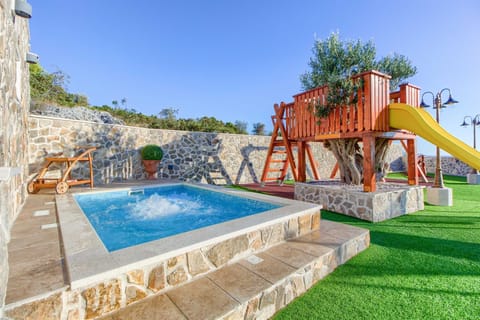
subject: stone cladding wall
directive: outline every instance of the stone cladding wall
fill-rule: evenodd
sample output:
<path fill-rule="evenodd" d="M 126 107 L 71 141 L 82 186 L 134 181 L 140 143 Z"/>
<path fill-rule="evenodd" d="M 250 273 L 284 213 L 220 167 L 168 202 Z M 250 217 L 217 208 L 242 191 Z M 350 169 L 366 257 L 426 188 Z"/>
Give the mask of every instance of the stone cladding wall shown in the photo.
<path fill-rule="evenodd" d="M 367 234 L 358 236 L 343 244 L 339 247 L 320 256 L 310 263 L 302 268 L 300 268 L 293 274 L 269 288 L 265 290 L 259 295 L 247 301 L 239 308 L 235 311 L 221 318 L 222 320 L 243 319 L 270 319 L 273 315 L 295 299 L 303 294 L 315 284 L 333 271 L 339 266 L 343 264 L 356 255 L 369 247 L 370 243 L 370 236 Z"/>
<path fill-rule="evenodd" d="M 367 193 L 362 191 L 361 186 L 350 186 L 338 183 L 329 182 L 321 183 L 295 183 L 295 199 L 307 202 L 320 204 L 326 209 L 335 212 L 355 217 L 364 220 L 375 222 L 383 221 L 389 219 L 402 215 L 415 212 L 424 209 L 424 204 L 423 187 L 417 186 L 409 186 L 378 183 L 376 192 Z"/>
<path fill-rule="evenodd" d="M 145 144 L 159 144 L 165 152 L 157 173 L 159 178 L 218 184 L 233 184 L 256 182 L 260 180 L 270 139 L 268 136 L 260 136 L 151 129 L 118 125 L 102 124 L 30 115 L 29 120 L 29 136 L 30 140 L 29 159 L 31 173 L 37 173 L 46 155 L 61 152 L 72 154 L 72 147 L 78 145 L 97 145 L 98 149 L 94 154 L 94 179 L 96 183 L 108 183 L 131 179 L 144 179 L 145 175 L 141 162 L 139 151 Z M 334 157 L 319 144 L 314 144 L 314 151 L 322 176 L 328 176 L 334 164 Z M 77 171 L 81 174 L 85 174 L 86 167 Z"/>
<path fill-rule="evenodd" d="M 151 129 L 109 124 L 103 124 L 31 115 L 29 119 L 29 161 L 31 174 L 38 172 L 46 155 L 62 152 L 73 155 L 72 147 L 80 145 L 97 145 L 98 149 L 94 154 L 94 182 L 104 184 L 125 180 L 146 178 L 138 151 L 146 144 L 158 144 L 164 149 L 164 156 L 159 166 L 158 173 L 159 178 L 216 184 L 237 184 L 259 182 L 260 180 L 270 140 L 270 136 L 260 136 Z M 335 163 L 333 155 L 324 149 L 321 143 L 312 143 L 312 148 L 321 178 L 328 178 Z M 402 167 L 402 147 L 394 144 L 389 154 L 392 169 Z M 87 165 L 76 170 L 79 175 L 87 175 Z M 313 178 L 309 168 L 306 177 Z"/>
<path fill-rule="evenodd" d="M 471 172 L 471 167 L 459 160 L 453 157 L 441 157 L 441 162 L 442 170 L 443 174 L 446 174 L 460 176 L 465 176 Z M 425 156 L 425 165 L 427 173 L 435 173 L 435 166 L 436 160 L 435 156 Z"/>
<path fill-rule="evenodd" d="M 26 61 L 26 55 L 29 49 L 29 29 L 28 20 L 15 15 L 13 8 L 15 1 L 9 0 L 0 0 L 0 168 L 2 172 L 0 180 L 0 319 L 3 313 L 8 275 L 8 254 L 7 245 L 9 241 L 11 228 L 25 200 L 26 194 L 27 166 L 27 123 L 28 107 L 30 102 L 29 71 Z"/>

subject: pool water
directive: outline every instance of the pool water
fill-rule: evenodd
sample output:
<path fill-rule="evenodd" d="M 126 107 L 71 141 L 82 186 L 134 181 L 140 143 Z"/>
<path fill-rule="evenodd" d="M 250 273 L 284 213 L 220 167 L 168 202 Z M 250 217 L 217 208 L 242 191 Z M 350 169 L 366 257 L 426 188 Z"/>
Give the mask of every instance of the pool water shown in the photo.
<path fill-rule="evenodd" d="M 170 185 L 120 191 L 83 194 L 78 194 L 74 197 L 108 250 L 113 251 L 212 225 L 278 208 L 279 205 L 208 190 L 187 185 Z"/>

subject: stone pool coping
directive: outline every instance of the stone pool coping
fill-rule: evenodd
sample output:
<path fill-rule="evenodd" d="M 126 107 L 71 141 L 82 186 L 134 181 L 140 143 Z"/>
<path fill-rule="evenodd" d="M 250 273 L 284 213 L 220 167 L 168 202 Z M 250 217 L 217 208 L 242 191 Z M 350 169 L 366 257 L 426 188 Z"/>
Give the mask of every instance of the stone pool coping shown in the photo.
<path fill-rule="evenodd" d="M 184 184 L 205 189 L 272 203 L 282 205 L 282 207 L 257 214 L 225 222 L 169 237 L 111 252 L 107 250 L 84 214 L 74 199 L 73 194 L 57 195 L 56 200 L 59 221 L 67 272 L 71 289 L 75 289 L 87 286 L 135 269 L 151 265 L 160 260 L 165 260 L 193 250 L 199 249 L 250 232 L 289 220 L 309 213 L 313 214 L 321 209 L 319 205 L 267 195 L 208 185 L 181 182 L 177 183 L 168 182 L 166 183 L 149 184 L 141 187 L 146 188 L 177 184 Z M 94 191 L 84 190 L 80 191 L 98 192 L 126 190 L 140 188 L 136 183 L 130 186 L 126 185 L 118 188 L 98 188 Z"/>

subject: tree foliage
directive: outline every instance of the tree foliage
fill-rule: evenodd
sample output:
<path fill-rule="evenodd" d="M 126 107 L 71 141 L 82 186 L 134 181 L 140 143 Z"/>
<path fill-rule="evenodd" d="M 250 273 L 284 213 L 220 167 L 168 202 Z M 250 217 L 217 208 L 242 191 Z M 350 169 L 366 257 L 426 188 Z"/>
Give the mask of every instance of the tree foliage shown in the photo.
<path fill-rule="evenodd" d="M 53 104 L 61 106 L 66 106 L 70 107 L 75 106 L 88 106 L 88 99 L 85 95 L 68 93 L 66 88 L 69 77 L 63 72 L 59 70 L 52 73 L 47 73 L 39 64 L 29 64 L 30 72 L 30 84 L 32 105 L 39 106 L 49 104 Z"/>
<path fill-rule="evenodd" d="M 95 109 L 105 111 L 122 120 L 128 125 L 145 127 L 150 128 L 176 130 L 225 133 L 240 134 L 245 134 L 246 132 L 235 124 L 230 122 L 224 122 L 213 117 L 205 116 L 197 119 L 187 118 L 177 118 L 178 109 L 170 108 L 165 108 L 160 111 L 158 115 L 145 115 L 132 108 L 123 108 L 113 107 L 106 105 L 94 107 Z"/>
<path fill-rule="evenodd" d="M 395 90 L 399 84 L 408 78 L 416 74 L 416 69 L 405 56 L 395 53 L 377 60 L 376 55 L 376 49 L 374 43 L 371 41 L 364 43 L 359 40 L 353 41 L 342 41 L 338 33 L 333 33 L 330 37 L 325 40 L 316 40 L 313 49 L 313 56 L 310 60 L 309 65 L 311 70 L 303 74 L 300 79 L 304 89 L 307 90 L 327 85 L 329 89 L 327 96 L 326 103 L 315 105 L 316 115 L 320 117 L 325 117 L 337 106 L 353 104 L 357 102 L 356 94 L 358 86 L 362 86 L 362 83 L 352 80 L 352 77 L 363 72 L 371 70 L 377 70 L 391 76 L 390 85 L 390 90 Z"/>
<path fill-rule="evenodd" d="M 248 134 L 247 129 L 247 127 L 248 123 L 243 121 L 237 121 L 239 120 L 235 121 L 234 125 L 239 133 L 244 134 Z"/>
<path fill-rule="evenodd" d="M 253 124 L 253 128 L 252 133 L 255 135 L 266 135 L 265 130 L 265 124 L 258 122 Z"/>

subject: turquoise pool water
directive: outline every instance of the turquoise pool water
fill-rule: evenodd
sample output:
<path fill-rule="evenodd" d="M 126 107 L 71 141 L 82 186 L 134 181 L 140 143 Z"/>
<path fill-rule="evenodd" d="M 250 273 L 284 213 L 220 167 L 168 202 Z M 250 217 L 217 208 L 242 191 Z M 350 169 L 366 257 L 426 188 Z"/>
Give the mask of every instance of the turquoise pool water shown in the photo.
<path fill-rule="evenodd" d="M 212 225 L 278 208 L 278 205 L 181 184 L 175 185 L 152 187 L 122 191 L 81 194 L 73 195 L 108 250 L 113 251 Z"/>

